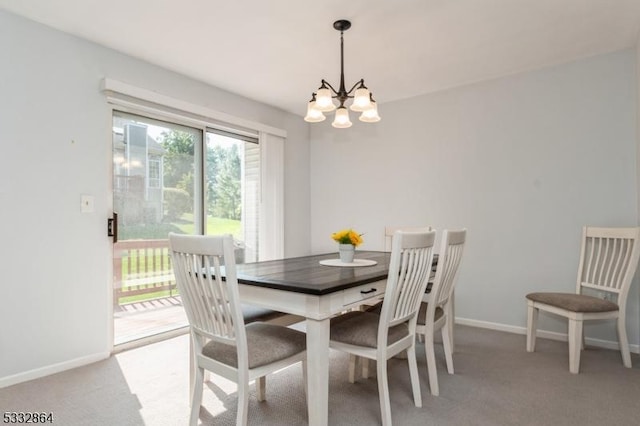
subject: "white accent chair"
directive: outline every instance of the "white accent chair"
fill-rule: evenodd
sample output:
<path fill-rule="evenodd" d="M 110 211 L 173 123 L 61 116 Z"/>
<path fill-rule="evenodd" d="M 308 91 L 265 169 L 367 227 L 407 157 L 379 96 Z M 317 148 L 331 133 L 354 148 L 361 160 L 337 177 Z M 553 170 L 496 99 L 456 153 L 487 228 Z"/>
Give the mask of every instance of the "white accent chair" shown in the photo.
<path fill-rule="evenodd" d="M 396 231 L 393 238 L 391 257 L 387 285 L 380 315 L 370 312 L 352 311 L 331 320 L 330 337 L 330 347 L 360 357 L 377 361 L 377 373 L 378 387 L 381 410 L 382 424 L 388 426 L 392 425 L 387 373 L 387 360 L 402 352 L 407 353 L 415 406 L 421 407 L 422 403 L 415 350 L 415 335 L 417 314 L 430 274 L 433 257 L 433 248 L 435 240 L 435 231 L 413 232 Z"/>
<path fill-rule="evenodd" d="M 544 292 L 527 294 L 528 315 L 526 348 L 527 352 L 533 352 L 535 348 L 538 312 L 542 310 L 568 319 L 569 371 L 574 374 L 579 373 L 581 350 L 584 346 L 583 321 L 616 319 L 619 344 L 624 366 L 631 369 L 630 351 L 626 331 L 626 305 L 628 292 L 637 267 L 640 254 L 640 228 L 611 228 L 583 227 L 582 241 L 575 293 Z"/>
<path fill-rule="evenodd" d="M 434 347 L 434 334 L 436 330 L 441 330 L 447 368 L 449 374 L 454 374 L 452 354 L 452 338 L 449 325 L 454 321 L 452 310 L 449 305 L 453 302 L 453 293 L 457 279 L 466 240 L 466 229 L 460 230 L 445 230 L 442 235 L 435 276 L 430 294 L 425 295 L 418 316 L 416 334 L 424 336 L 425 349 L 431 394 L 435 396 L 439 395 L 439 390 Z"/>
<path fill-rule="evenodd" d="M 250 381 L 256 380 L 258 400 L 263 401 L 265 397 L 265 375 L 296 363 L 303 361 L 303 376 L 306 376 L 306 335 L 299 331 L 276 325 L 259 322 L 254 322 L 245 326 L 239 295 L 232 235 L 212 236 L 181 235 L 169 233 L 170 250 L 177 284 L 188 317 L 193 348 L 193 364 L 196 368 L 191 402 L 190 425 L 197 425 L 203 392 L 204 369 L 238 383 L 238 407 L 236 424 L 244 426 L 247 422 Z M 222 279 L 222 267 L 226 278 Z"/>

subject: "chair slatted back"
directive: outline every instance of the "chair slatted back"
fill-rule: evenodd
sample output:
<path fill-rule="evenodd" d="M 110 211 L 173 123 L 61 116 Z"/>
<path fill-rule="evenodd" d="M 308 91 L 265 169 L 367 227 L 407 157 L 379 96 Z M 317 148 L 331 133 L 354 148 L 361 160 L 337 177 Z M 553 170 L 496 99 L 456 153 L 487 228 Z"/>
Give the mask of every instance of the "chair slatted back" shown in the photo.
<path fill-rule="evenodd" d="M 435 307 L 441 306 L 448 302 L 452 295 L 457 278 L 460 264 L 462 259 L 466 238 L 466 229 L 460 230 L 445 230 L 442 235 L 441 243 L 432 292 L 434 295 Z"/>
<path fill-rule="evenodd" d="M 237 338 L 244 338 L 244 325 L 240 308 L 235 267 L 234 247 L 231 235 L 218 236 L 184 235 L 169 233 L 171 255 L 177 284 L 180 294 L 192 331 L 208 339 L 216 340 L 235 345 Z M 222 270 L 224 266 L 225 281 L 222 278 Z"/>
<path fill-rule="evenodd" d="M 398 231 L 394 233 L 387 286 L 382 307 L 380 323 L 378 334 L 378 342 L 386 341 L 387 329 L 395 325 L 405 322 L 411 322 L 414 329 L 420 304 L 427 285 L 433 259 L 433 250 L 436 232 L 423 230 L 424 231 Z"/>
<path fill-rule="evenodd" d="M 403 231 L 418 232 L 424 232 L 433 230 L 430 226 L 422 227 L 405 227 L 389 226 L 385 226 L 385 251 L 391 251 L 392 242 L 393 236 L 397 230 Z"/>
<path fill-rule="evenodd" d="M 578 272 L 577 293 L 581 293 L 581 288 L 589 288 L 621 295 L 626 295 L 636 270 L 640 253 L 640 228 L 607 228 L 583 227 L 583 233 L 580 262 Z"/>

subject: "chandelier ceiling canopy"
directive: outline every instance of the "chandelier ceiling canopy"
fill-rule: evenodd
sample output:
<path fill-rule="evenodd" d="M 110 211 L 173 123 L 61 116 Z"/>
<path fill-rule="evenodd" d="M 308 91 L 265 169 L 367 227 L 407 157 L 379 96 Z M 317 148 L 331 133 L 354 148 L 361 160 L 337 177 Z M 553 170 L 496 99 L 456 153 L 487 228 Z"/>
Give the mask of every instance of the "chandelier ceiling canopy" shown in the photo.
<path fill-rule="evenodd" d="M 362 79 L 357 82 L 347 91 L 345 86 L 344 75 L 344 50 L 343 33 L 351 27 L 351 22 L 347 20 L 339 20 L 333 23 L 333 27 L 340 32 L 340 85 L 338 90 L 325 80 L 321 79 L 321 84 L 317 91 L 312 93 L 312 97 L 308 104 L 307 113 L 303 120 L 311 123 L 320 122 L 326 119 L 324 113 L 335 111 L 335 115 L 332 126 L 338 128 L 347 128 L 352 126 L 349 116 L 349 112 L 345 104 L 351 99 L 350 110 L 361 113 L 359 119 L 364 122 L 371 123 L 380 121 L 376 102 Z"/>

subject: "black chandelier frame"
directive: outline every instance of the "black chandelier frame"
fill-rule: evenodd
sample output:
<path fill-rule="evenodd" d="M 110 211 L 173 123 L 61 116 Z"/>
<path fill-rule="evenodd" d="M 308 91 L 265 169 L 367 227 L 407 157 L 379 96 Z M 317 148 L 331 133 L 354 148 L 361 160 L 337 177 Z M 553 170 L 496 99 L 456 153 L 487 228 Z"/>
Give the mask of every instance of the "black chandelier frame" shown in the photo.
<path fill-rule="evenodd" d="M 349 91 L 346 91 L 344 73 L 344 44 L 343 33 L 351 27 L 351 22 L 347 20 L 336 20 L 333 25 L 334 29 L 340 31 L 340 85 L 337 91 L 329 82 L 324 79 L 321 80 L 321 85 L 318 90 L 329 88 L 333 93 L 332 98 L 336 99 L 340 102 L 340 106 L 337 108 L 344 107 L 344 102 L 355 97 L 352 94 L 354 90 L 362 88 L 367 89 L 364 83 L 364 78 L 357 81 Z M 312 95 L 312 101 L 315 101 L 316 93 L 315 91 Z M 372 96 L 370 95 L 371 100 L 373 100 Z"/>

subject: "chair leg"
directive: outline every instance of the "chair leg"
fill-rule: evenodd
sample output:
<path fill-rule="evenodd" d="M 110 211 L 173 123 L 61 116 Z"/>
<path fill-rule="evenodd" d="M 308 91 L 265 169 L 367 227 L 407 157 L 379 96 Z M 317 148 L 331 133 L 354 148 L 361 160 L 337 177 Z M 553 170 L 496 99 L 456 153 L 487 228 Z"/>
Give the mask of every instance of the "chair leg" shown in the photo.
<path fill-rule="evenodd" d="M 569 319 L 568 335 L 569 351 L 569 368 L 571 373 L 575 374 L 579 373 L 581 345 L 581 340 L 583 324 L 582 320 Z"/>
<path fill-rule="evenodd" d="M 527 352 L 534 352 L 535 350 L 537 328 L 538 310 L 531 301 L 528 301 L 528 314 L 527 327 L 526 348 Z"/>
<path fill-rule="evenodd" d="M 257 378 L 255 382 L 256 384 L 257 398 L 259 402 L 262 402 L 266 400 L 266 376 L 262 376 L 262 377 Z"/>
<path fill-rule="evenodd" d="M 200 408 L 202 399 L 203 391 L 204 369 L 200 367 L 196 367 L 194 374 L 194 385 L 192 389 L 192 396 L 190 418 L 189 422 L 190 426 L 196 426 L 198 422 Z"/>
<path fill-rule="evenodd" d="M 626 330 L 626 324 L 625 317 L 626 316 L 622 315 L 617 317 L 617 329 L 620 349 L 623 361 L 623 365 L 627 368 L 631 368 L 632 366 L 630 351 Z"/>
<path fill-rule="evenodd" d="M 416 355 L 415 350 L 415 345 L 412 345 L 407 351 L 408 362 L 412 387 L 414 398 L 414 403 L 416 407 L 422 407 L 422 402 L 418 371 Z"/>
<path fill-rule="evenodd" d="M 377 377 L 381 412 L 382 422 L 382 426 L 391 426 L 392 424 L 391 418 L 389 390 L 387 372 L 387 363 L 386 359 L 379 359 L 377 362 Z"/>
<path fill-rule="evenodd" d="M 433 329 L 431 328 L 426 330 L 425 337 L 425 349 L 431 394 L 435 396 L 439 396 L 439 390 L 437 374 L 436 365 L 434 345 L 434 340 Z"/>
<path fill-rule="evenodd" d="M 239 380 L 238 385 L 238 402 L 237 415 L 236 426 L 247 426 L 248 413 L 249 391 L 249 383 L 245 380 Z"/>
<path fill-rule="evenodd" d="M 449 335 L 451 354 L 455 351 L 454 337 L 455 315 L 455 294 L 456 293 L 452 292 L 449 302 L 447 304 L 448 309 L 446 313 L 448 320 L 447 330 Z"/>
<path fill-rule="evenodd" d="M 355 378 L 357 366 L 359 362 L 360 357 L 357 356 L 353 354 L 349 354 L 349 383 L 355 383 L 356 377 Z"/>
<path fill-rule="evenodd" d="M 303 382 L 303 386 L 305 394 L 305 400 L 307 404 L 307 409 L 308 409 L 310 405 L 310 401 L 308 399 L 308 387 L 307 366 L 307 361 L 303 360 L 301 364 L 302 364 Z"/>
<path fill-rule="evenodd" d="M 452 355 L 452 342 L 450 338 L 450 335 L 448 331 L 448 327 L 446 325 L 441 329 L 442 335 L 443 344 L 448 374 L 454 374 L 454 369 Z M 449 317 L 446 318 L 447 324 L 450 320 Z"/>
<path fill-rule="evenodd" d="M 362 370 L 362 377 L 363 379 L 367 379 L 371 376 L 369 375 L 370 369 L 370 364 L 369 359 L 365 358 L 361 358 Z"/>

